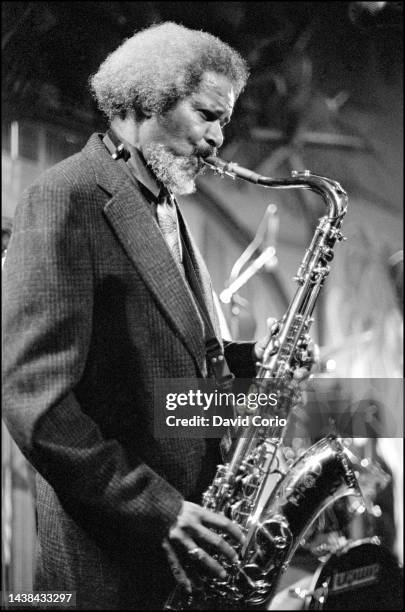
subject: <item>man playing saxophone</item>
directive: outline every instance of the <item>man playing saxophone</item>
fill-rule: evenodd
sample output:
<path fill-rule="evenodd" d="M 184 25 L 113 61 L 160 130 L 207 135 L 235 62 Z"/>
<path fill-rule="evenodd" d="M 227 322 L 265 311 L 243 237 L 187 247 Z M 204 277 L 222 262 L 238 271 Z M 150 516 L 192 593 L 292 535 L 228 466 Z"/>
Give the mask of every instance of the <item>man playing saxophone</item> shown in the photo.
<path fill-rule="evenodd" d="M 195 191 L 195 180 L 207 156 L 214 156 L 223 142 L 223 131 L 249 75 L 246 64 L 236 51 L 212 35 L 167 22 L 136 33 L 108 56 L 91 80 L 92 93 L 111 124 L 107 134 L 93 134 L 83 150 L 47 171 L 23 194 L 14 218 L 14 230 L 4 270 L 5 293 L 3 325 L 5 348 L 3 359 L 4 417 L 12 435 L 37 472 L 38 548 L 35 589 L 45 591 L 75 591 L 78 609 L 161 609 L 174 584 L 172 569 L 187 590 L 192 586 L 184 569 L 189 563 L 207 575 L 222 578 L 226 570 L 213 556 L 223 555 L 230 563 L 236 559 L 235 547 L 245 540 L 241 529 L 227 517 L 198 505 L 220 459 L 218 440 L 156 440 L 153 435 L 153 387 L 155 379 L 213 377 L 212 355 L 237 377 L 252 378 L 268 338 L 256 344 L 221 342 L 208 273 L 174 197 Z"/>

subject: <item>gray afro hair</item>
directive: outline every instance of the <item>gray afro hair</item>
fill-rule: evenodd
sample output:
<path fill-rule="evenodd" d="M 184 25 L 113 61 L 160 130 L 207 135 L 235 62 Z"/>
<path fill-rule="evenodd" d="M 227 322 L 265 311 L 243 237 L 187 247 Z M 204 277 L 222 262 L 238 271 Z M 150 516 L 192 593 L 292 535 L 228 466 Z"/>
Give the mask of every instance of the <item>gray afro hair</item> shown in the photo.
<path fill-rule="evenodd" d="M 125 117 L 130 110 L 139 117 L 145 112 L 164 113 L 179 100 L 191 94 L 197 89 L 204 71 L 212 71 L 224 75 L 232 82 L 237 97 L 245 86 L 248 76 L 248 67 L 238 52 L 216 37 L 206 32 L 190 29 L 172 22 L 167 22 L 141 30 L 125 41 L 107 57 L 98 70 L 90 79 L 91 89 L 100 109 L 111 119 L 116 116 Z"/>

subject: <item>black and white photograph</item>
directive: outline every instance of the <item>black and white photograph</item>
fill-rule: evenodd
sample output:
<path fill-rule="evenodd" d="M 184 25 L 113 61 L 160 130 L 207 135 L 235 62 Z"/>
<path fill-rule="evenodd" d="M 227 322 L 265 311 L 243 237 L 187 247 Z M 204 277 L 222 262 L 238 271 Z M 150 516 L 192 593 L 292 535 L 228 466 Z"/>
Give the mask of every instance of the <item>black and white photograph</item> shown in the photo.
<path fill-rule="evenodd" d="M 403 2 L 144 1 L 6 1 L 2 3 L 2 540 L 1 605 L 4 610 L 403 610 Z"/>

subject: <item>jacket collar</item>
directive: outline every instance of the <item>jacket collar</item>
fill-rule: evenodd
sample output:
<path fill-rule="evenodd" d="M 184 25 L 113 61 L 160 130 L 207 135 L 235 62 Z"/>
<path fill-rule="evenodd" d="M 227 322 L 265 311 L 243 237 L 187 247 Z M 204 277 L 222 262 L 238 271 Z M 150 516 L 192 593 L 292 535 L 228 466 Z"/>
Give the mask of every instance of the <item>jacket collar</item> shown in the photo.
<path fill-rule="evenodd" d="M 130 167 L 132 172 L 137 180 L 143 184 L 154 197 L 156 199 L 158 198 L 162 188 L 150 169 L 146 165 L 141 155 L 140 151 L 123 139 L 123 143 L 130 153 L 130 157 L 127 163 Z"/>
<path fill-rule="evenodd" d="M 102 135 L 94 134 L 82 151 L 93 167 L 98 185 L 111 198 L 103 205 L 103 211 L 127 254 L 149 288 L 159 306 L 176 330 L 179 336 L 195 360 L 200 372 L 204 372 L 205 354 L 205 346 L 203 332 L 203 324 L 188 284 L 173 258 L 150 209 L 150 205 L 134 179 L 126 172 L 123 160 L 113 160 L 102 142 Z M 183 234 L 196 270 L 207 305 L 207 307 L 216 328 L 216 319 L 214 311 L 209 274 L 192 240 L 184 220 L 180 214 Z"/>

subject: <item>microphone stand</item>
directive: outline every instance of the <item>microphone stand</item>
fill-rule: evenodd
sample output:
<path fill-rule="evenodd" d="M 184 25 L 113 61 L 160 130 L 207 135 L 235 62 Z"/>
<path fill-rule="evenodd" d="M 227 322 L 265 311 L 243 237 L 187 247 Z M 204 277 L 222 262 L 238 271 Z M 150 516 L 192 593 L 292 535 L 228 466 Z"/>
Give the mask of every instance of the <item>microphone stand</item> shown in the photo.
<path fill-rule="evenodd" d="M 237 291 L 264 266 L 267 271 L 274 269 L 278 264 L 275 246 L 268 246 L 243 272 L 242 269 L 264 241 L 265 237 L 269 241 L 271 245 L 275 245 L 278 232 L 279 221 L 277 215 L 277 206 L 271 203 L 267 208 L 254 237 L 252 241 L 239 257 L 233 266 L 226 287 L 219 296 L 221 301 L 226 304 L 231 304 L 231 321 L 230 326 L 233 339 L 239 339 L 239 320 L 240 306 L 247 308 L 249 302 L 237 294 Z"/>

